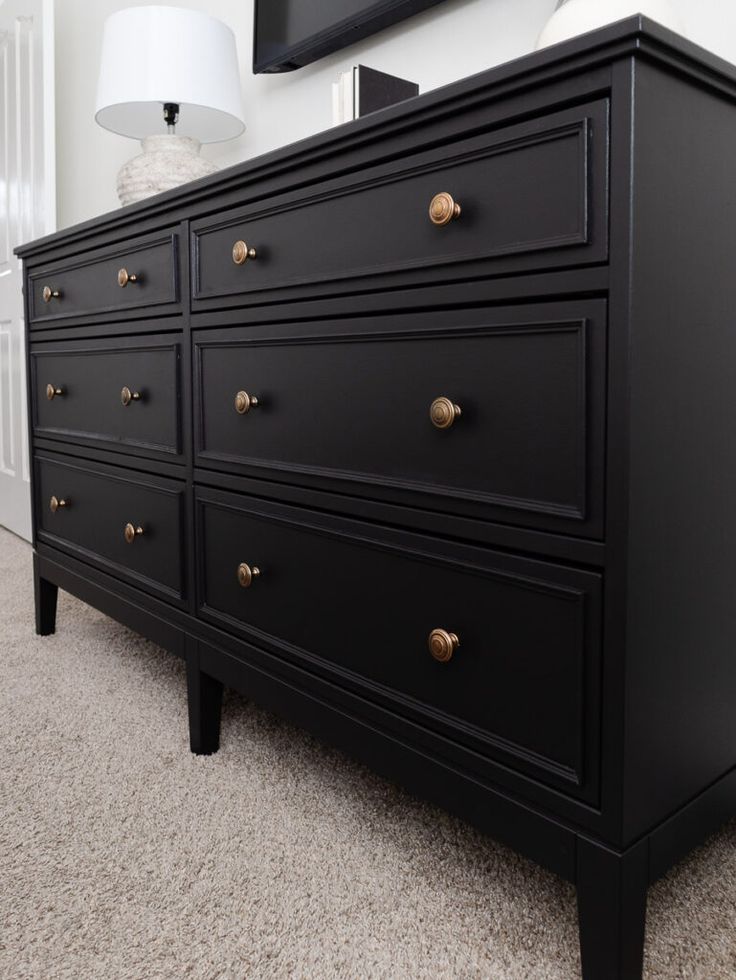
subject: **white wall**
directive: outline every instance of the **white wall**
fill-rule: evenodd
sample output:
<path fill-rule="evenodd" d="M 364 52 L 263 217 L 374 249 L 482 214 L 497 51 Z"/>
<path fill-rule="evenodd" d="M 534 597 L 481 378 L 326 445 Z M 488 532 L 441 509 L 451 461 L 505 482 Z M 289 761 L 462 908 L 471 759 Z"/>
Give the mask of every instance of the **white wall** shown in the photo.
<path fill-rule="evenodd" d="M 439 6 L 305 68 L 284 75 L 255 76 L 251 73 L 253 0 L 158 0 L 172 5 L 202 9 L 228 23 L 236 33 L 246 109 L 247 130 L 237 141 L 205 147 L 203 152 L 224 167 L 327 128 L 331 125 L 331 83 L 341 71 L 358 62 L 417 81 L 423 92 L 530 52 L 541 28 L 554 9 L 557 0 L 447 0 Z M 145 5 L 156 0 L 57 0 L 56 74 L 58 227 L 62 228 L 117 207 L 115 176 L 122 163 L 138 151 L 138 144 L 103 130 L 94 123 L 95 91 L 103 21 L 111 12 L 128 6 Z M 730 0 L 672 0 L 685 23 L 693 40 L 736 62 L 736 4 Z"/>

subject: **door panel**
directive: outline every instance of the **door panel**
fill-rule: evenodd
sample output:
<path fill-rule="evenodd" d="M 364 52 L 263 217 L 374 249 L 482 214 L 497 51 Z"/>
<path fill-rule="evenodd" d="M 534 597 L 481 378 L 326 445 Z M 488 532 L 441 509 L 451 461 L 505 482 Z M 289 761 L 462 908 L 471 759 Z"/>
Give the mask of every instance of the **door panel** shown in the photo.
<path fill-rule="evenodd" d="M 31 511 L 23 307 L 21 262 L 12 254 L 16 246 L 55 230 L 54 110 L 53 91 L 53 5 L 51 0 L 6 0 L 0 7 L 0 523 L 26 539 L 31 539 Z"/>

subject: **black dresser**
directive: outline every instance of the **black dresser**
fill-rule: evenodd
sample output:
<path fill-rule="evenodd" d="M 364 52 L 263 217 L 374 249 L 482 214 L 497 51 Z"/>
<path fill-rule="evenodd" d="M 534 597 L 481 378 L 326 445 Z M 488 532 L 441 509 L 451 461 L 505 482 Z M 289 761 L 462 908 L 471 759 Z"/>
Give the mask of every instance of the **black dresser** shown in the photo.
<path fill-rule="evenodd" d="M 314 137 L 182 188 L 24 246 L 32 436 L 37 630 L 54 632 L 57 588 L 73 593 L 187 660 L 192 751 L 216 751 L 223 684 L 237 688 L 577 884 L 585 980 L 641 977 L 647 886 L 734 812 L 736 800 L 736 272 L 736 69 L 638 16 Z"/>

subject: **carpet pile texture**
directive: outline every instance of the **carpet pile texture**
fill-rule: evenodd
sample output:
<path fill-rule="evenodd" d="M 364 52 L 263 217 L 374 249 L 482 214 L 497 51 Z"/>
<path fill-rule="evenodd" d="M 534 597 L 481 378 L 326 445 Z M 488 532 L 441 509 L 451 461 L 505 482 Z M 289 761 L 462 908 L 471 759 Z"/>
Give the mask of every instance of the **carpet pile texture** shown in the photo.
<path fill-rule="evenodd" d="M 432 806 L 426 805 L 238 695 L 225 695 L 221 752 L 213 757 L 193 757 L 188 748 L 184 668 L 180 661 L 62 592 L 55 637 L 34 636 L 30 547 L 0 529 L 0 977 L 87 980 L 298 978 L 333 980 L 473 978 L 573 980 L 580 976 L 574 888 Z M 646 978 L 736 979 L 736 823 L 732 823 L 650 890 L 646 958 Z"/>

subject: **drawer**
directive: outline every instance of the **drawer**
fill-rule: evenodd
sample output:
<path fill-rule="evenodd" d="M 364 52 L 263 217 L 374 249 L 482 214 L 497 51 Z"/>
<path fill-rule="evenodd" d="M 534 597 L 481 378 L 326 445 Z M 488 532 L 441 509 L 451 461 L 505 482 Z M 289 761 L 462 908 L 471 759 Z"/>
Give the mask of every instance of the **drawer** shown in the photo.
<path fill-rule="evenodd" d="M 169 457 L 180 455 L 182 449 L 180 375 L 181 351 L 180 334 L 165 337 L 119 338 L 108 341 L 76 341 L 36 345 L 31 348 L 31 374 L 33 423 L 35 435 L 77 442 L 91 440 L 130 451 Z"/>
<path fill-rule="evenodd" d="M 193 222 L 194 307 L 218 297 L 243 297 L 285 287 L 334 293 L 353 288 L 387 288 L 415 280 L 428 281 L 602 261 L 607 259 L 607 102 L 601 101 L 447 145 L 411 158 L 320 185 L 319 192 L 301 192 L 246 207 L 237 215 L 210 217 Z M 460 207 L 459 216 L 440 226 L 430 220 L 430 203 L 439 194 L 449 194 Z M 236 242 L 256 251 L 253 259 Z M 439 221 L 451 213 L 440 208 Z"/>
<path fill-rule="evenodd" d="M 32 270 L 28 278 L 29 312 L 32 323 L 48 325 L 74 317 L 107 314 L 119 316 L 142 315 L 154 308 L 160 313 L 180 313 L 178 233 L 166 232 L 101 248 Z"/>
<path fill-rule="evenodd" d="M 180 604 L 184 594 L 184 549 L 185 487 L 183 483 L 99 464 L 82 464 L 62 460 L 43 454 L 35 459 L 36 526 L 39 540 L 66 550 L 116 576 Z"/>
<path fill-rule="evenodd" d="M 601 536 L 603 508 L 605 354 L 606 310 L 603 300 L 470 310 L 452 310 L 293 326 L 273 325 L 261 330 L 252 327 L 195 333 L 196 381 L 196 446 L 199 465 L 334 489 L 457 514 L 538 528 Z M 236 405 L 238 391 L 256 397 L 258 405 L 240 415 Z"/>
<path fill-rule="evenodd" d="M 597 744 L 601 583 L 599 575 L 458 545 L 276 503 L 199 488 L 196 506 L 200 555 L 199 614 L 224 628 L 249 634 L 251 640 L 364 695 L 464 747 L 577 796 L 594 793 Z M 429 652 L 431 636 L 437 657 L 451 656 L 442 663 Z M 452 635 L 460 641 L 453 650 Z"/>

